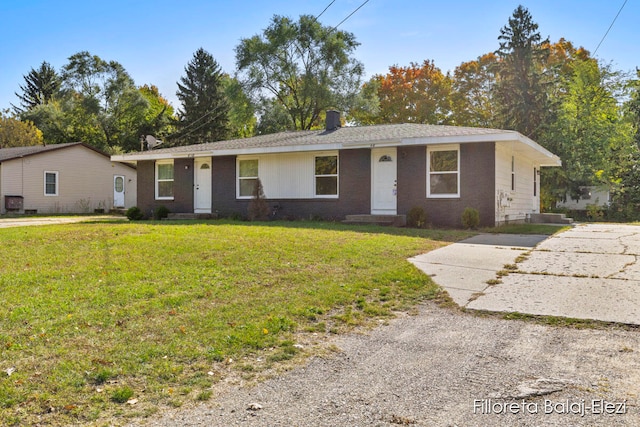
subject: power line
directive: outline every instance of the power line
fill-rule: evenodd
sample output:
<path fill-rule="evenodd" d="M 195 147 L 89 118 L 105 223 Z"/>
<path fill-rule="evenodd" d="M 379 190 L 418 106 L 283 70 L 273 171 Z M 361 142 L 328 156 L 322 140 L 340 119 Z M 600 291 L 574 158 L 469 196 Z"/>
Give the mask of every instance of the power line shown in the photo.
<path fill-rule="evenodd" d="M 598 44 L 595 50 L 594 51 L 592 56 L 595 57 L 596 53 L 603 42 L 612 28 L 618 17 L 622 11 L 626 4 L 628 0 L 624 0 L 624 1 L 618 12 L 604 35 Z"/>
<path fill-rule="evenodd" d="M 363 6 L 367 4 L 370 0 L 365 0 L 362 4 L 353 11 L 345 18 L 332 29 L 335 30 L 346 21 L 353 15 L 360 10 Z"/>
<path fill-rule="evenodd" d="M 330 7 L 334 4 L 336 0 L 332 0 L 330 4 L 326 6 L 324 10 L 318 15 L 314 18 L 317 22 L 317 19 L 321 17 L 329 8 Z"/>
<path fill-rule="evenodd" d="M 194 129 L 189 129 L 205 118 L 209 115 L 216 111 L 215 109 L 207 112 L 197 119 L 189 124 L 184 128 L 180 131 L 173 135 L 169 135 L 166 139 L 183 138 L 189 135 L 198 130 L 215 119 L 219 117 L 219 115 L 211 118 L 205 122 L 201 124 Z M 336 0 L 332 0 L 318 15 L 314 17 L 314 21 L 316 21 L 334 4 Z M 287 48 L 289 47 L 292 42 L 290 42 Z M 354 11 L 349 17 L 356 12 Z M 345 20 L 349 18 L 347 17 Z"/>

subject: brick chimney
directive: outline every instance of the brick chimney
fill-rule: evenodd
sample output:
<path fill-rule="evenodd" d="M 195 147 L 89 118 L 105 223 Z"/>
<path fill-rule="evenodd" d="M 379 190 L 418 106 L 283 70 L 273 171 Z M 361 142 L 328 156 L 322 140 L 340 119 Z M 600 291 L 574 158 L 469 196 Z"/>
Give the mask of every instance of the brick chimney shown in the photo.
<path fill-rule="evenodd" d="M 341 127 L 340 114 L 340 112 L 335 110 L 327 110 L 326 113 L 326 131 L 333 131 Z"/>

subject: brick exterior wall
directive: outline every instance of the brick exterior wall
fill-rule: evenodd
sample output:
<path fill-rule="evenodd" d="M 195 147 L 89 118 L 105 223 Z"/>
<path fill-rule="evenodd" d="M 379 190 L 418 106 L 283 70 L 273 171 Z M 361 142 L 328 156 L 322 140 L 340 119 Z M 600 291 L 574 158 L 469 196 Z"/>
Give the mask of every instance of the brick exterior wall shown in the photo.
<path fill-rule="evenodd" d="M 340 150 L 339 155 L 339 199 L 269 199 L 268 203 L 271 210 L 278 207 L 275 218 L 298 219 L 321 218 L 331 220 L 342 220 L 346 215 L 356 213 L 369 213 L 371 204 L 370 161 L 370 149 L 358 149 L 356 150 Z M 235 214 L 246 216 L 250 200 L 236 200 L 236 156 L 212 157 L 212 197 L 213 211 L 222 216 L 227 216 Z"/>
<path fill-rule="evenodd" d="M 426 179 L 427 161 L 426 148 L 422 146 L 398 147 L 398 214 L 407 214 L 412 207 L 422 207 L 427 213 L 428 221 L 435 226 L 441 226 L 461 228 L 461 214 L 467 206 L 479 210 L 480 222 L 481 226 L 493 226 L 495 222 L 495 145 L 492 141 L 488 143 L 460 144 L 460 198 L 448 199 L 426 198 Z"/>
<path fill-rule="evenodd" d="M 182 213 L 193 212 L 194 207 L 193 172 L 193 159 L 188 158 L 184 159 L 174 159 L 174 200 L 155 200 L 155 161 L 142 161 L 138 162 L 137 169 L 138 176 L 137 185 L 137 205 L 142 211 L 146 217 L 153 217 L 153 213 L 156 208 L 160 206 L 164 206 L 168 208 L 170 212 L 177 213 Z"/>
<path fill-rule="evenodd" d="M 426 146 L 398 147 L 398 166 L 397 177 L 398 195 L 397 214 L 406 214 L 413 206 L 423 207 L 427 213 L 429 222 L 435 226 L 461 227 L 461 215 L 466 206 L 479 210 L 481 226 L 494 226 L 495 217 L 495 143 L 460 144 L 460 177 L 461 197 L 457 199 L 426 199 Z M 348 214 L 369 214 L 371 209 L 371 152 L 368 148 L 339 151 L 339 199 L 269 199 L 270 210 L 279 207 L 275 217 L 285 219 L 298 219 L 321 218 L 331 220 L 342 220 Z M 155 200 L 154 182 L 155 168 L 153 161 L 142 161 L 138 163 L 138 205 L 148 217 L 157 206 L 164 205 L 173 213 L 193 213 L 193 159 L 174 159 L 174 201 Z M 245 217 L 250 200 L 236 200 L 236 157 L 232 156 L 212 157 L 212 212 L 224 216 L 238 214 Z"/>

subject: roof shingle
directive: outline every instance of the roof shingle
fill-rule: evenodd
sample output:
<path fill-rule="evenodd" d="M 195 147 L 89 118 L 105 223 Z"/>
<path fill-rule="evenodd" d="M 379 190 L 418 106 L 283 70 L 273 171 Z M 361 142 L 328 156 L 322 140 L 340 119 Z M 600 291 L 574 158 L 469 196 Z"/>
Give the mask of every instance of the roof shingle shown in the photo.
<path fill-rule="evenodd" d="M 173 147 L 153 150 L 154 154 L 166 154 L 195 153 L 203 151 L 237 150 L 259 148 L 265 148 L 318 145 L 325 144 L 351 144 L 388 141 L 399 141 L 405 139 L 439 137 L 464 136 L 498 134 L 515 134 L 511 131 L 482 128 L 435 125 L 413 124 L 388 124 L 386 125 L 379 125 L 339 128 L 333 131 L 318 130 L 304 131 L 290 131 L 241 139 L 228 140 L 194 145 Z M 141 153 L 128 153 L 132 156 Z"/>

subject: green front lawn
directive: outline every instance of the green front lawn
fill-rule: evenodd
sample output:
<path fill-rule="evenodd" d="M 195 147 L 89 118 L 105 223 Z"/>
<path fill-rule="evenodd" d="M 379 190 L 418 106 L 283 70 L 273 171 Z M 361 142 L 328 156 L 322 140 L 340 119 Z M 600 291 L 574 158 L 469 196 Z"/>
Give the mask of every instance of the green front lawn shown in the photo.
<path fill-rule="evenodd" d="M 406 262 L 406 258 L 470 235 L 459 231 L 418 230 L 371 227 L 351 227 L 326 223 L 283 223 L 252 224 L 216 221 L 197 223 L 162 222 L 81 224 L 1 229 L 2 255 L 0 259 L 0 419 L 3 425 L 96 423 L 112 424 L 129 417 L 149 415 L 160 408 L 211 398 L 213 385 L 229 375 L 253 376 L 257 372 L 276 367 L 289 359 L 303 357 L 313 352 L 304 339 L 308 334 L 330 334 L 392 315 L 394 310 L 404 310 L 422 300 L 435 297 L 439 290 L 428 277 Z"/>

